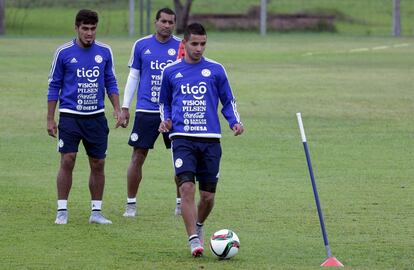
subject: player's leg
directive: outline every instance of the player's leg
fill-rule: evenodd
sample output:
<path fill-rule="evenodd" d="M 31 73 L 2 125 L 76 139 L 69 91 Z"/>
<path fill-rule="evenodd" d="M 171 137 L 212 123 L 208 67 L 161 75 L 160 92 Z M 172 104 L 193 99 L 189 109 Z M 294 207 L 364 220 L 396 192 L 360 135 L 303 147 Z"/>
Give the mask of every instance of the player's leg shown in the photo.
<path fill-rule="evenodd" d="M 153 149 L 156 140 L 159 134 L 158 130 L 160 118 L 158 113 L 152 113 L 136 112 L 135 116 L 134 123 L 128 143 L 133 149 L 131 160 L 127 173 L 127 200 L 126 209 L 123 215 L 125 217 L 135 217 L 137 209 L 137 197 L 139 186 L 143 176 L 142 168 L 147 156 L 149 149 Z"/>
<path fill-rule="evenodd" d="M 205 221 L 211 212 L 214 206 L 215 197 L 216 183 L 204 182 L 199 182 L 200 196 L 198 205 L 197 209 L 197 213 L 196 232 L 199 237 L 201 244 L 204 245 L 204 233 L 203 226 Z"/>
<path fill-rule="evenodd" d="M 61 114 L 59 120 L 58 131 L 58 150 L 61 154 L 60 165 L 57 177 L 57 188 L 58 206 L 55 224 L 67 224 L 68 218 L 67 203 L 72 184 L 72 175 L 76 160 L 76 156 L 78 151 L 78 146 L 81 139 L 78 128 L 76 119 L 72 117 L 68 117 Z"/>
<path fill-rule="evenodd" d="M 57 177 L 57 184 L 58 206 L 57 213 L 55 223 L 58 224 L 67 224 L 68 219 L 67 204 L 68 197 L 71 189 L 72 183 L 72 173 L 75 165 L 76 157 L 76 153 L 62 153 L 61 156 L 60 166 Z"/>
<path fill-rule="evenodd" d="M 108 144 L 108 138 L 109 130 L 105 116 L 101 116 L 89 119 L 85 119 L 82 121 L 83 127 L 83 143 L 88 156 L 90 169 L 89 184 L 89 188 L 91 196 L 91 215 L 88 223 L 107 224 L 112 224 L 112 222 L 104 217 L 101 212 L 102 208 L 102 204 L 105 182 L 105 161 Z"/>
<path fill-rule="evenodd" d="M 176 185 L 176 204 L 175 208 L 174 213 L 176 216 L 181 215 L 181 197 L 179 189 L 179 179 L 175 175 L 174 181 Z M 171 147 L 171 140 L 169 139 L 169 135 L 168 133 L 164 133 L 162 134 L 164 142 L 164 143 L 167 149 L 170 149 Z"/>
<path fill-rule="evenodd" d="M 178 179 L 176 175 L 174 179 L 175 180 L 176 186 L 176 205 L 174 213 L 177 217 L 178 216 L 182 214 L 181 203 L 181 197 L 178 183 Z"/>
<path fill-rule="evenodd" d="M 102 208 L 102 200 L 104 191 L 105 181 L 105 172 L 104 174 L 105 159 L 98 159 L 89 157 L 89 162 L 91 171 L 89 181 L 89 186 L 91 197 L 91 208 L 92 212 L 89 221 L 90 223 L 105 224 L 112 224 L 112 222 L 104 217 L 101 212 Z"/>
<path fill-rule="evenodd" d="M 132 217 L 136 216 L 136 197 L 140 183 L 142 179 L 142 168 L 149 150 L 135 147 L 133 151 L 127 173 L 127 197 L 128 195 L 126 209 L 124 215 L 126 217 Z"/>
<path fill-rule="evenodd" d="M 178 179 L 178 184 L 181 197 L 181 205 L 182 215 L 188 237 L 191 254 L 195 257 L 202 256 L 204 249 L 196 233 L 196 225 L 197 213 L 195 201 L 195 177 L 194 173 L 197 166 L 197 160 L 194 144 L 191 140 L 183 139 L 174 139 L 172 142 L 172 149 L 175 174 Z"/>
<path fill-rule="evenodd" d="M 204 244 L 204 239 L 203 226 L 214 206 L 215 194 L 218 181 L 220 161 L 222 152 L 221 150 L 221 146 L 219 142 L 202 142 L 197 145 L 202 154 L 199 160 L 197 168 L 197 179 L 199 183 L 199 189 L 200 195 L 197 214 L 198 213 L 196 225 L 197 233 L 199 237 L 202 244 Z"/>
<path fill-rule="evenodd" d="M 185 172 L 177 176 L 179 177 L 180 188 L 179 186 L 182 201 L 181 202 L 182 216 L 185 226 L 188 237 L 190 248 L 191 254 L 195 257 L 201 256 L 204 250 L 196 231 L 196 224 L 197 214 L 195 200 L 195 185 L 194 174 L 190 172 Z"/>
<path fill-rule="evenodd" d="M 100 201 L 102 200 L 103 196 L 105 181 L 105 174 L 104 169 L 105 163 L 105 159 L 98 159 L 90 157 L 89 158 L 90 172 L 89 183 L 89 187 L 91 196 L 91 200 Z"/>

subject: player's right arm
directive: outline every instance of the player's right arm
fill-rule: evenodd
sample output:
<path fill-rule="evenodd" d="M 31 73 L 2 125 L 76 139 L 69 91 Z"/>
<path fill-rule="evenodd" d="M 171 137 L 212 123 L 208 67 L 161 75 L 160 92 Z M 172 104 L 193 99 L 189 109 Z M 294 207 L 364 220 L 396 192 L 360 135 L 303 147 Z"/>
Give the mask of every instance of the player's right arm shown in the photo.
<path fill-rule="evenodd" d="M 131 67 L 130 70 L 124 92 L 124 96 L 122 108 L 122 112 L 121 116 L 124 124 L 123 127 L 125 127 L 128 125 L 130 116 L 129 109 L 132 100 L 135 95 L 139 82 L 140 76 L 140 74 L 139 70 Z"/>
<path fill-rule="evenodd" d="M 56 137 L 57 133 L 57 124 L 54 118 L 57 105 L 59 98 L 60 91 L 62 87 L 63 81 L 63 66 L 61 58 L 61 50 L 59 47 L 54 54 L 54 58 L 52 62 L 48 80 L 49 84 L 47 98 L 48 102 L 47 121 L 47 131 L 50 136 Z"/>
<path fill-rule="evenodd" d="M 48 101 L 47 121 L 47 131 L 49 135 L 49 136 L 56 137 L 57 131 L 57 126 L 56 122 L 54 118 L 55 112 L 57 105 L 57 101 L 55 100 L 50 100 L 52 101 Z"/>

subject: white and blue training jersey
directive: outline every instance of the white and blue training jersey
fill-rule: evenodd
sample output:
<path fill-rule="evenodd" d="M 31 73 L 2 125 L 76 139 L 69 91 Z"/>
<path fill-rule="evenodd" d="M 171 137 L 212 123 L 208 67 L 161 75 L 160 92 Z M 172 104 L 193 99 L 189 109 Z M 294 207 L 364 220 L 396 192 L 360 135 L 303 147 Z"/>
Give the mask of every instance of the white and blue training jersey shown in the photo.
<path fill-rule="evenodd" d="M 161 74 L 166 65 L 175 61 L 179 50 L 180 39 L 173 35 L 169 40 L 163 43 L 157 40 L 154 34 L 138 39 L 132 48 L 131 57 L 129 61 L 128 66 L 140 71 L 140 80 L 137 93 L 136 111 L 149 112 L 159 112 L 158 100 L 161 83 Z"/>
<path fill-rule="evenodd" d="M 231 129 L 237 123 L 241 123 L 239 115 L 237 111 L 235 98 L 233 95 L 224 67 L 220 64 L 212 60 L 203 57 L 198 63 L 194 64 L 187 63 L 182 59 L 176 61 L 165 68 L 163 72 L 161 89 L 159 102 L 160 104 L 161 120 L 172 119 L 172 128 L 170 131 L 170 138 L 174 136 L 187 136 L 207 138 L 221 138 L 221 131 L 218 113 L 218 103 L 220 99 L 222 106 L 222 113 L 228 122 Z"/>
<path fill-rule="evenodd" d="M 76 44 L 76 40 L 72 40 L 58 48 L 55 53 L 49 76 L 48 101 L 55 101 L 59 100 L 59 111 L 67 113 L 88 115 L 103 112 L 105 105 L 104 106 L 105 90 L 108 95 L 119 94 L 114 68 L 113 58 L 111 49 L 108 45 L 95 41 L 90 48 L 82 48 Z"/>

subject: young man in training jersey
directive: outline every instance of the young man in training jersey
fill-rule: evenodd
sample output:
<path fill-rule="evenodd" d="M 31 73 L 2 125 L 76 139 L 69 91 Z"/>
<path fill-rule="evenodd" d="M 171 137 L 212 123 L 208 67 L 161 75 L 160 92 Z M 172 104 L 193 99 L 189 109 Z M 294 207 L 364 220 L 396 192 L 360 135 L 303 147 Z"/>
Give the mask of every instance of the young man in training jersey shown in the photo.
<path fill-rule="evenodd" d="M 235 136 L 241 135 L 244 130 L 236 107 L 236 103 L 224 67 L 220 64 L 203 56 L 207 40 L 206 32 L 202 24 L 194 23 L 187 26 L 184 35 L 185 57 L 164 68 L 159 101 L 162 121 L 159 128 L 160 132 L 169 132 L 169 136 L 172 141 L 173 164 L 178 181 L 181 197 L 182 216 L 184 221 L 189 243 L 191 254 L 195 257 L 201 256 L 204 252 L 203 225 L 213 208 L 216 189 L 219 177 L 219 168 L 221 156 L 221 147 L 220 143 L 221 131 L 218 113 L 218 102 L 222 104 L 222 112 Z M 195 197 L 195 181 L 198 182 L 199 195 L 200 199 L 196 208 Z"/>
<path fill-rule="evenodd" d="M 175 27 L 176 17 L 174 12 L 168 8 L 159 9 L 156 15 L 155 25 L 156 33 L 137 40 L 133 46 L 129 63 L 130 72 L 126 83 L 122 108 L 122 116 L 124 123 L 124 127 L 128 126 L 130 115 L 129 108 L 132 100 L 137 92 L 137 98 L 134 124 L 130 136 L 128 144 L 133 147 L 131 161 L 128 168 L 127 175 L 127 202 L 124 217 L 135 217 L 137 212 L 137 195 L 140 183 L 143 177 L 142 168 L 147 156 L 149 149 L 153 148 L 155 142 L 159 135 L 158 129 L 160 121 L 159 108 L 158 101 L 161 77 L 161 73 L 165 66 L 174 61 L 180 57 L 179 53 L 180 39 L 172 34 Z M 177 188 L 177 193 L 175 215 L 181 215 L 181 199 Z M 167 134 L 162 134 L 166 148 L 170 148 L 171 144 Z"/>

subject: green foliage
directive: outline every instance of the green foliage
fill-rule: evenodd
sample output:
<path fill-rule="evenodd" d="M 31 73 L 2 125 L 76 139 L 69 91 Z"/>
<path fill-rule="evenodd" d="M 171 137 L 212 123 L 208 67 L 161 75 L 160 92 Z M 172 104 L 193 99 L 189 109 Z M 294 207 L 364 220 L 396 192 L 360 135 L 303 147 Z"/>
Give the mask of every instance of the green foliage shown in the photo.
<path fill-rule="evenodd" d="M 206 56 L 223 63 L 228 73 L 246 129 L 244 136 L 233 137 L 223 121 L 223 156 L 215 209 L 205 225 L 207 236 L 222 228 L 232 228 L 241 239 L 241 250 L 236 257 L 228 261 L 217 261 L 207 250 L 205 258 L 192 259 L 186 244 L 185 230 L 181 219 L 173 216 L 175 197 L 170 154 L 159 141 L 146 160 L 139 196 L 139 217 L 126 220 L 122 216 L 126 195 L 126 172 L 131 153 L 127 140 L 130 129 L 111 129 L 106 171 L 107 178 L 103 211 L 115 224 L 108 226 L 88 225 L 89 203 L 87 158 L 83 149 L 79 152 L 69 204 L 70 213 L 68 226 L 53 225 L 56 209 L 55 180 L 59 160 L 55 140 L 46 134 L 46 105 L 47 77 L 54 50 L 68 38 L 2 38 L 0 54 L 0 113 L 2 117 L 0 124 L 0 221 L 1 240 L 0 245 L 0 269 L 317 269 L 326 257 L 295 114 L 301 112 L 303 118 L 329 238 L 333 254 L 349 269 L 413 269 L 414 255 L 412 194 L 414 186 L 413 177 L 414 143 L 412 73 L 414 48 L 411 39 L 375 38 L 358 38 L 328 34 L 323 35 L 303 34 L 270 35 L 264 38 L 254 34 L 231 34 L 210 33 Z M 133 39 L 103 38 L 113 49 L 120 88 L 124 87 L 128 71 L 127 64 Z M 108 102 L 107 114 L 111 127 L 115 123 L 110 117 L 112 111 Z"/>

